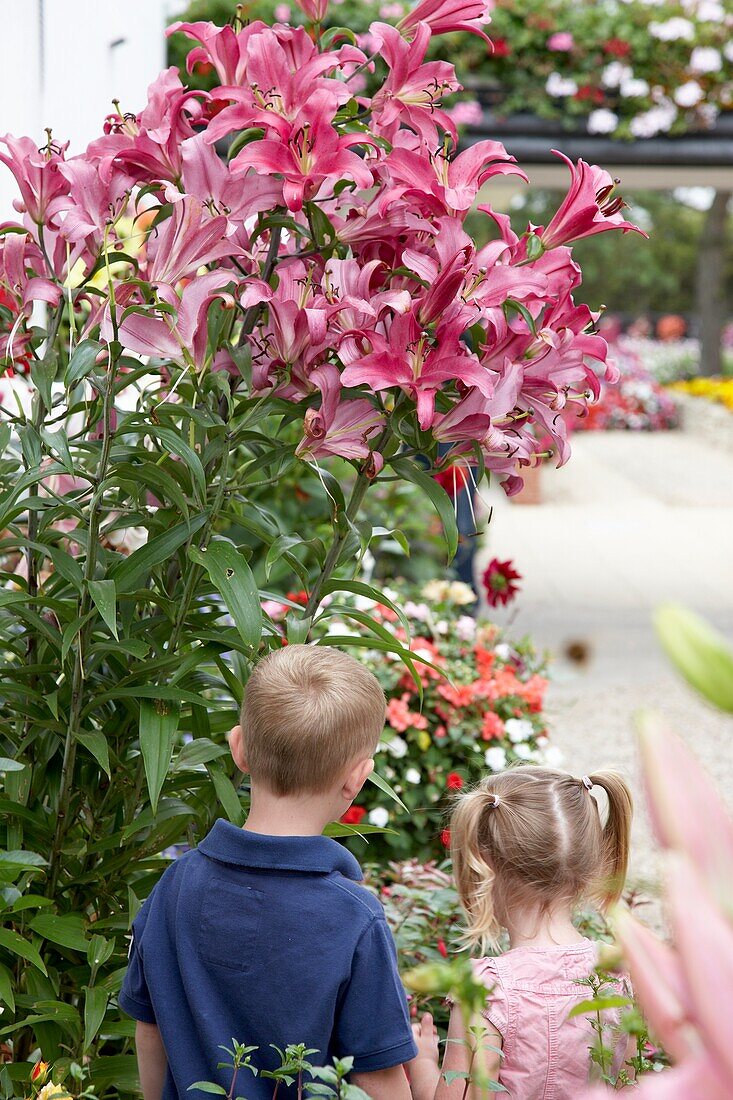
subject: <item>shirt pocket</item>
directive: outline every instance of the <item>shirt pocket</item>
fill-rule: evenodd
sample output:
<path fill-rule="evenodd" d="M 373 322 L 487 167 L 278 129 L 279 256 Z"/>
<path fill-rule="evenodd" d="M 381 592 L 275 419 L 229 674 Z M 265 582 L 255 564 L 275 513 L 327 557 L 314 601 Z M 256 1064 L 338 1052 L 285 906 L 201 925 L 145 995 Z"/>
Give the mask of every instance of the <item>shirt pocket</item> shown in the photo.
<path fill-rule="evenodd" d="M 246 972 L 250 967 L 257 948 L 265 905 L 265 893 L 250 887 L 236 887 L 215 882 L 210 884 L 202 903 L 197 945 L 200 958 L 212 964 L 239 972 Z"/>

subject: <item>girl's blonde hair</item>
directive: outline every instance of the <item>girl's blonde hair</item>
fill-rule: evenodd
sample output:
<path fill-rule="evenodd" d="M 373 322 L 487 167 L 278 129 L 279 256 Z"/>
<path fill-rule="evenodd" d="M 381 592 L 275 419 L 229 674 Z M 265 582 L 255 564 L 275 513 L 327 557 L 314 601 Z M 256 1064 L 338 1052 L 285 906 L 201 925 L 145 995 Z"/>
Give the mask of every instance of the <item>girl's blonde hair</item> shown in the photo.
<path fill-rule="evenodd" d="M 452 813 L 451 841 L 454 875 L 460 899 L 468 919 L 467 939 L 472 946 L 495 946 L 501 927 L 506 925 L 508 908 L 527 907 L 543 915 L 560 903 L 576 904 L 586 897 L 605 909 L 620 898 L 627 872 L 633 806 L 631 793 L 624 779 L 613 771 L 602 771 L 579 779 L 557 770 L 535 766 L 520 766 L 487 776 L 476 788 L 459 796 Z M 591 787 L 601 787 L 607 795 L 608 807 L 604 824 Z"/>

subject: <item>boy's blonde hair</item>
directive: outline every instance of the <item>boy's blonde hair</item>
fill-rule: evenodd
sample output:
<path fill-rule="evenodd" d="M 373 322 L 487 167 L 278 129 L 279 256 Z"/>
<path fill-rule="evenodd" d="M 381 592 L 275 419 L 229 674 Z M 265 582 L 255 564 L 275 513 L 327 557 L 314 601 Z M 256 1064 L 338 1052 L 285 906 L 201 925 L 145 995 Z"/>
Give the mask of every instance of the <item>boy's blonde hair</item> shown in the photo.
<path fill-rule="evenodd" d="M 376 678 L 354 658 L 332 647 L 307 645 L 290 645 L 270 653 L 258 663 L 247 683 L 241 717 L 244 747 L 250 774 L 276 794 L 321 793 L 328 789 L 349 764 L 374 755 L 384 727 L 386 706 L 384 694 Z"/>
<path fill-rule="evenodd" d="M 458 797 L 451 819 L 451 843 L 454 874 L 459 896 L 468 919 L 467 941 L 483 949 L 495 946 L 501 927 L 506 925 L 507 911 L 525 907 L 543 915 L 558 903 L 577 904 L 584 898 L 597 902 L 603 910 L 619 899 L 626 879 L 633 805 L 630 790 L 621 776 L 608 770 L 578 779 L 564 772 L 536 766 L 519 766 L 487 777 L 474 789 Z M 605 824 L 590 788 L 597 786 L 606 791 L 608 806 Z"/>

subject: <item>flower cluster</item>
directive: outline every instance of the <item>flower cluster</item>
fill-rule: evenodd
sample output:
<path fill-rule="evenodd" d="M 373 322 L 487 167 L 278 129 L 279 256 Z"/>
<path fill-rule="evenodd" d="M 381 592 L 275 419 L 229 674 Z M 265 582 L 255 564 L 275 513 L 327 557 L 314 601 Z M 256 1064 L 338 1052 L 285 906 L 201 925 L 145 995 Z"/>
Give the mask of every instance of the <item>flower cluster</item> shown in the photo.
<path fill-rule="evenodd" d="M 643 365 L 639 357 L 631 352 L 622 338 L 614 348 L 615 359 L 621 373 L 618 385 L 614 387 L 603 387 L 599 401 L 589 408 L 587 416 L 574 419 L 571 426 L 574 430 L 613 430 L 656 431 L 676 428 L 679 424 L 679 415 L 675 401 L 656 379 Z"/>
<path fill-rule="evenodd" d="M 591 133 L 627 138 L 644 138 L 709 126 L 720 112 L 733 107 L 733 80 L 731 76 L 733 11 L 729 0 L 621 0 L 611 3 L 578 5 L 569 0 L 526 0 L 520 5 L 500 0 L 492 6 L 490 32 L 494 50 L 489 54 L 465 36 L 454 36 L 449 56 L 473 75 L 473 85 L 486 79 L 500 94 L 501 112 L 528 111 L 566 121 L 584 118 Z M 340 18 L 348 12 L 350 26 L 360 30 L 386 6 L 379 0 L 346 0 Z M 470 100 L 459 104 L 454 117 L 456 124 L 474 125 L 482 120 L 478 103 Z M 388 7 L 397 16 L 407 8 L 406 0 L 397 0 Z"/>
<path fill-rule="evenodd" d="M 686 381 L 674 383 L 672 389 L 696 397 L 701 397 L 721 404 L 733 412 L 733 378 L 700 377 Z"/>
<path fill-rule="evenodd" d="M 560 463 L 570 456 L 560 409 L 571 403 L 583 407 L 613 375 L 604 341 L 593 333 L 595 314 L 571 298 L 580 276 L 567 245 L 575 239 L 611 229 L 631 230 L 611 177 L 596 166 L 568 163 L 572 189 L 549 224 L 516 236 L 505 216 L 482 204 L 478 210 L 498 227 L 499 237 L 479 251 L 462 226 L 483 185 L 498 175 L 525 175 L 499 142 L 485 140 L 456 155 L 454 126 L 441 99 L 459 88 L 452 64 L 424 60 L 432 36 L 456 28 L 475 30 L 486 5 L 467 2 L 457 22 L 454 3 L 422 0 L 398 28 L 377 21 L 369 28 L 371 56 L 350 43 L 351 34 L 255 21 L 237 28 L 206 23 L 175 24 L 198 45 L 188 54 L 188 67 L 211 66 L 220 83 L 208 93 L 185 87 L 173 67 L 154 81 L 142 112 L 110 114 L 103 134 L 77 157 L 51 138 L 40 151 L 31 139 L 6 136 L 0 158 L 17 178 L 21 223 L 5 227 L 0 243 L 0 286 L 4 292 L 0 352 L 13 366 L 32 340 L 31 311 L 39 301 L 53 308 L 69 296 L 73 337 L 100 337 L 99 363 L 119 345 L 134 356 L 162 359 L 171 379 L 171 399 L 181 378 L 219 370 L 249 386 L 249 393 L 297 405 L 303 428 L 296 454 L 311 462 L 335 454 L 360 463 L 374 476 L 384 463 L 388 417 L 398 402 L 402 430 L 425 451 L 441 443 L 483 462 L 513 492 L 521 486 L 520 469 L 537 460 L 535 421 L 552 440 Z M 358 94 L 355 77 L 379 64 L 381 76 L 371 98 Z M 213 302 L 220 303 L 219 340 L 212 345 L 208 315 Z"/>
<path fill-rule="evenodd" d="M 401 826 L 399 833 L 370 837 L 369 860 L 381 851 L 413 856 L 439 855 L 449 843 L 442 820 L 449 795 L 483 775 L 519 761 L 557 763 L 558 751 L 550 744 L 543 707 L 547 682 L 544 665 L 526 640 L 515 644 L 496 627 L 467 613 L 476 598 L 470 588 L 460 582 L 435 579 L 419 590 L 386 593 L 400 603 L 410 627 L 409 639 L 400 619 L 390 608 L 361 596 L 350 599 L 356 612 L 367 615 L 412 651 L 423 694 L 400 660 L 380 650 L 365 650 L 364 659 L 384 688 L 387 699 L 387 725 L 377 758 L 377 772 L 388 781 L 411 812 L 408 820 L 387 793 L 369 785 L 345 817 L 351 825 Z M 353 634 L 355 619 L 349 619 L 348 604 L 344 602 L 342 620 L 332 617 L 328 621 L 329 633 Z"/>

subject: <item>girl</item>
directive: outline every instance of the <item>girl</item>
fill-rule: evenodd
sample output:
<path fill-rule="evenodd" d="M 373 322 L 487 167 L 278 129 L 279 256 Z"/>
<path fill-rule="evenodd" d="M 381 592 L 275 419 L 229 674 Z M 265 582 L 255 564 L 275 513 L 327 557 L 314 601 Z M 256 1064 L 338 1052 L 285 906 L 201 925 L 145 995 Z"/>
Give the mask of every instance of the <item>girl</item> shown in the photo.
<path fill-rule="evenodd" d="M 502 927 L 508 932 L 510 949 L 502 955 L 477 959 L 474 970 L 489 991 L 482 1021 L 484 1075 L 501 1084 L 512 1100 L 577 1100 L 588 1081 L 593 1034 L 586 1016 L 569 1017 L 572 1007 L 593 994 L 584 985 L 596 964 L 596 946 L 573 927 L 573 911 L 582 899 L 594 900 L 603 910 L 619 899 L 626 877 L 633 803 L 626 782 L 613 772 L 601 772 L 578 779 L 560 771 L 534 766 L 521 766 L 485 778 L 476 789 L 460 796 L 452 814 L 451 831 L 454 878 L 468 922 L 467 941 L 483 951 L 495 946 Z M 438 1065 L 437 1033 L 428 1014 L 414 1028 L 419 1054 L 410 1067 L 413 1100 L 458 1100 L 466 1094 L 465 1074 L 471 1066 L 460 1006 L 453 1006 L 441 1075 Z M 604 824 L 592 790 L 601 787 L 609 802 Z M 626 1048 L 624 1043 L 614 1056 L 614 1071 L 620 1068 Z M 618 1014 L 604 1013 L 606 1023 L 618 1022 Z"/>

